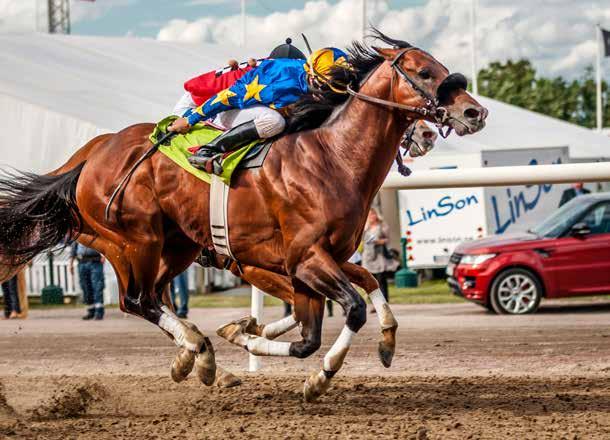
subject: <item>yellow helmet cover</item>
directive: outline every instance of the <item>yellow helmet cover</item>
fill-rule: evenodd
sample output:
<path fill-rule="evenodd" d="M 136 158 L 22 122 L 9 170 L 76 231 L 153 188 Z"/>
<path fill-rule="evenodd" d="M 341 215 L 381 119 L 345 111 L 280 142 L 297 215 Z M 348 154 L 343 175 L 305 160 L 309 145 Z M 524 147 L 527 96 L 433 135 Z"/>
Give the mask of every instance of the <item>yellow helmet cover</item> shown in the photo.
<path fill-rule="evenodd" d="M 326 82 L 332 69 L 336 67 L 340 67 L 349 68 L 348 55 L 340 49 L 330 47 L 316 50 L 308 57 L 307 62 L 304 67 L 308 75 L 312 75 L 323 82 Z"/>

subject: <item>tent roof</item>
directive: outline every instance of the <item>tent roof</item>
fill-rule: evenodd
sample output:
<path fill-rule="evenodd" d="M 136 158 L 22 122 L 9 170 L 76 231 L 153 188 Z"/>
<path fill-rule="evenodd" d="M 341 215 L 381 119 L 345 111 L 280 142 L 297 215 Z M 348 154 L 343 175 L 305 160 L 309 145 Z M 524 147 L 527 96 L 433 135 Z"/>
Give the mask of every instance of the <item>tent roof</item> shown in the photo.
<path fill-rule="evenodd" d="M 0 34 L 0 65 L 0 94 L 89 123 L 104 131 L 116 131 L 133 123 L 156 121 L 169 114 L 182 92 L 182 84 L 187 78 L 224 65 L 229 58 L 244 59 L 250 56 L 263 56 L 270 48 L 259 48 L 252 50 L 226 45 L 194 45 L 162 42 L 150 39 L 71 36 L 39 34 Z M 470 153 L 484 150 L 568 146 L 572 158 L 587 158 L 610 157 L 610 138 L 597 132 L 487 98 L 479 97 L 480 102 L 490 110 L 487 127 L 476 135 L 461 137 L 453 135 L 447 140 L 440 139 L 432 154 Z"/>
<path fill-rule="evenodd" d="M 51 110 L 89 122 L 102 129 L 116 131 L 133 123 L 156 121 L 171 113 L 174 105 L 183 92 L 183 84 L 186 79 L 224 65 L 229 58 L 238 59 L 265 54 L 260 48 L 256 54 L 247 54 L 244 49 L 231 46 L 205 45 L 194 45 L 160 42 L 153 39 L 93 37 L 39 34 L 0 34 L 0 66 L 0 93 Z"/>
<path fill-rule="evenodd" d="M 604 134 L 554 118 L 484 97 L 478 95 L 477 100 L 489 110 L 486 127 L 480 132 L 474 135 L 460 137 L 453 135 L 446 139 L 439 138 L 432 154 L 454 154 L 507 149 L 523 149 L 547 147 L 569 147 L 570 156 L 577 159 L 610 158 L 610 137 Z"/>

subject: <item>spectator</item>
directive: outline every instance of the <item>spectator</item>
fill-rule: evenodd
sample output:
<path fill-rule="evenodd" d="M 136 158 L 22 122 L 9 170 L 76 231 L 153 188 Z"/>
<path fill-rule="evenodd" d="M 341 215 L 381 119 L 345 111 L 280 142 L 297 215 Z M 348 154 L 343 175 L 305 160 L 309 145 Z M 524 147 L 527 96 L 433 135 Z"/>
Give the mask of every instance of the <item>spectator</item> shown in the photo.
<path fill-rule="evenodd" d="M 580 195 L 587 194 L 591 191 L 584 187 L 582 182 L 572 184 L 571 188 L 565 190 L 562 195 L 559 206 L 560 207 L 574 198 Z"/>
<path fill-rule="evenodd" d="M 87 306 L 87 314 L 81 319 L 86 320 L 102 320 L 104 316 L 104 312 L 103 293 L 105 285 L 103 268 L 104 264 L 104 258 L 99 252 L 75 242 L 72 246 L 70 262 L 70 273 L 74 274 L 74 261 L 78 260 L 78 268 L 79 280 L 83 293 L 83 301 Z"/>
<path fill-rule="evenodd" d="M 2 283 L 2 288 L 4 300 L 4 315 L 6 319 L 16 319 L 20 317 L 21 312 L 19 300 L 18 289 L 18 275 L 15 275 L 14 277 Z"/>
<path fill-rule="evenodd" d="M 187 271 L 184 271 L 173 279 L 170 284 L 170 290 L 171 300 L 177 315 L 180 318 L 186 319 L 188 314 L 188 303 L 189 299 L 188 286 L 188 280 Z M 179 298 L 180 302 L 178 307 L 176 303 L 176 286 L 177 284 Z"/>
<path fill-rule="evenodd" d="M 362 266 L 370 272 L 375 277 L 379 284 L 380 290 L 389 303 L 389 296 L 387 280 L 389 274 L 397 270 L 399 264 L 392 256 L 390 251 L 387 246 L 388 240 L 388 227 L 379 214 L 376 209 L 372 208 L 369 213 L 363 236 Z"/>

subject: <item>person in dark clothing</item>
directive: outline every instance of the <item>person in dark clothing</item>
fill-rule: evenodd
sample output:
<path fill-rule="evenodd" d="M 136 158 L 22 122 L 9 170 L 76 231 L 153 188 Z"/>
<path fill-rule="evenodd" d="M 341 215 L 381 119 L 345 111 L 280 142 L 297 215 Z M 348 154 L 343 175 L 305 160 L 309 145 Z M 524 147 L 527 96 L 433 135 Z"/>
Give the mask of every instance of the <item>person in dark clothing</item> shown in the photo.
<path fill-rule="evenodd" d="M 587 194 L 591 192 L 591 191 L 584 187 L 582 182 L 572 184 L 571 188 L 565 190 L 562 195 L 560 200 L 559 207 L 560 207 L 574 198 L 580 195 Z"/>
<path fill-rule="evenodd" d="M 17 319 L 21 312 L 19 300 L 18 289 L 18 277 L 16 274 L 14 277 L 8 280 L 2 284 L 2 288 L 4 300 L 4 315 L 6 319 Z"/>
<path fill-rule="evenodd" d="M 104 276 L 104 257 L 94 249 L 88 248 L 78 243 L 74 243 L 71 250 L 70 271 L 73 275 L 73 264 L 76 259 L 78 262 L 78 268 L 79 280 L 83 293 L 83 301 L 87 306 L 87 314 L 81 319 L 88 320 L 102 320 L 104 316 L 104 312 L 103 293 L 105 285 Z"/>
<path fill-rule="evenodd" d="M 189 298 L 188 289 L 188 281 L 187 270 L 177 276 L 171 281 L 170 286 L 170 294 L 172 303 L 176 311 L 176 315 L 180 318 L 186 319 L 188 312 L 188 302 Z M 176 286 L 178 289 L 179 303 L 179 307 L 177 306 L 176 301 Z"/>

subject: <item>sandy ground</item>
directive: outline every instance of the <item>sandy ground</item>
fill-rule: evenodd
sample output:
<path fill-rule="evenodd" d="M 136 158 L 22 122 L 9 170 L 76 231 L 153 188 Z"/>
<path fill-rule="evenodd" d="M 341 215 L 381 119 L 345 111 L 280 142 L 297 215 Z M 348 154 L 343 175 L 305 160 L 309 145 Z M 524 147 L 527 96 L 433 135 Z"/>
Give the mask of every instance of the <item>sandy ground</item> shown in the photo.
<path fill-rule="evenodd" d="M 383 369 L 376 356 L 378 329 L 375 315 L 371 315 L 328 394 L 314 404 L 304 404 L 301 394 L 303 380 L 320 366 L 322 357 L 344 324 L 341 317 L 326 318 L 322 350 L 307 360 L 271 358 L 263 359 L 263 369 L 257 374 L 246 373 L 247 353 L 215 337 L 214 328 L 248 313 L 244 309 L 194 309 L 190 317 L 215 344 L 218 364 L 241 376 L 243 385 L 229 389 L 202 386 L 194 376 L 179 385 L 172 382 L 168 370 L 177 349 L 156 327 L 112 309 L 103 322 L 82 322 L 80 309 L 33 311 L 27 321 L 0 321 L 0 438 L 198 439 L 211 438 L 402 438 L 424 439 L 509 438 L 610 438 L 610 304 L 598 303 L 547 302 L 537 315 L 514 317 L 492 315 L 472 304 L 393 306 L 399 324 L 398 349 L 391 369 Z M 281 317 L 280 308 L 266 309 L 266 322 Z M 296 339 L 294 331 L 286 339 Z"/>

